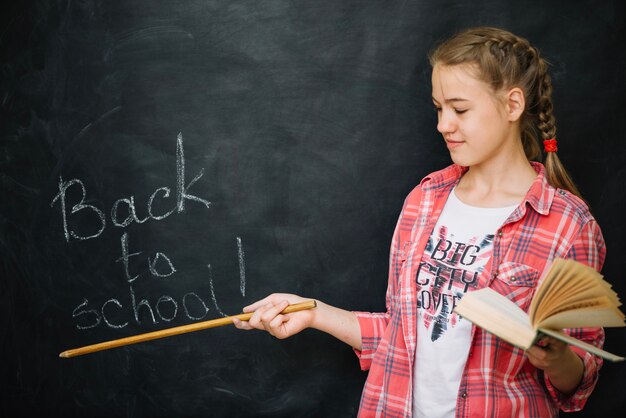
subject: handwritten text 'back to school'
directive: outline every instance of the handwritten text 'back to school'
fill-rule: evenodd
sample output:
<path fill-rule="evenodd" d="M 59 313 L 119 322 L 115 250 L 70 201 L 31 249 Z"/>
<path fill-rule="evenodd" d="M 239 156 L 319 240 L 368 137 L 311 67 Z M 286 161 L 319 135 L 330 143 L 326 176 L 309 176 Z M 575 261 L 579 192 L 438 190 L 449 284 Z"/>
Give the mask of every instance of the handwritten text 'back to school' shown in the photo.
<path fill-rule="evenodd" d="M 212 203 L 191 193 L 190 188 L 204 175 L 204 168 L 190 181 L 186 184 L 185 175 L 185 163 L 182 133 L 178 133 L 176 145 L 176 179 L 175 196 L 169 187 L 159 187 L 150 195 L 145 208 L 141 212 L 147 215 L 139 217 L 134 196 L 117 199 L 112 206 L 109 219 L 102 209 L 86 202 L 91 200 L 84 182 L 77 178 L 67 180 L 59 179 L 58 192 L 51 201 L 51 207 L 57 207 L 60 211 L 65 242 L 75 240 L 83 241 L 98 238 L 108 226 L 107 219 L 116 227 L 123 229 L 134 223 L 143 224 L 149 221 L 161 221 L 172 215 L 182 214 L 189 201 L 209 209 Z M 132 284 L 142 276 L 131 269 L 138 263 L 131 263 L 131 259 L 136 262 L 138 257 L 142 257 L 142 251 L 133 252 L 129 251 L 129 234 L 125 229 L 120 238 L 120 257 L 114 261 L 121 264 L 124 278 L 128 285 L 128 297 L 124 299 L 110 298 L 102 303 L 91 304 L 86 296 L 73 311 L 72 315 L 76 322 L 76 327 L 81 330 L 94 328 L 104 324 L 111 328 L 125 328 L 131 320 L 140 326 L 147 317 L 149 323 L 155 324 L 161 321 L 170 322 L 183 313 L 189 320 L 200 320 L 206 317 L 212 306 L 219 315 L 226 316 L 219 307 L 215 294 L 210 263 L 206 265 L 210 300 L 209 304 L 196 292 L 187 292 L 182 297 L 176 298 L 169 295 L 163 295 L 152 300 L 138 298 Z M 163 252 L 157 252 L 145 259 L 150 279 L 172 280 L 177 271 L 176 263 Z M 239 265 L 239 288 L 241 295 L 245 297 L 245 266 L 243 246 L 241 237 L 235 237 L 233 244 L 233 252 L 237 254 Z M 157 209 L 163 207 L 162 201 L 175 200 L 175 206 L 168 211 L 156 213 Z M 155 206 L 155 201 L 161 203 Z"/>

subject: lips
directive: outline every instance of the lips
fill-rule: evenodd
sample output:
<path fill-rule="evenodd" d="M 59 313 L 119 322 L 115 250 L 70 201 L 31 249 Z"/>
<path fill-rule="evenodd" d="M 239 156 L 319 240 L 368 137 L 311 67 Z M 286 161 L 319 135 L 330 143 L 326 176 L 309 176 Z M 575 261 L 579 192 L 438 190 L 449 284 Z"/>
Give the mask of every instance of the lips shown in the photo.
<path fill-rule="evenodd" d="M 463 141 L 457 141 L 446 139 L 445 141 L 448 148 L 448 149 L 452 149 L 456 148 L 460 146 L 465 142 Z"/>

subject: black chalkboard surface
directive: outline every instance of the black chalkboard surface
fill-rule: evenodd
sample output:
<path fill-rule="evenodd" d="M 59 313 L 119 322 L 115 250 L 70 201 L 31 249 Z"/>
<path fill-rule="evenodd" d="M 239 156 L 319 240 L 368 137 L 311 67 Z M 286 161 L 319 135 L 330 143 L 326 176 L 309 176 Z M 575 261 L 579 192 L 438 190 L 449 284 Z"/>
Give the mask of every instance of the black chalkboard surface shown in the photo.
<path fill-rule="evenodd" d="M 552 61 L 561 155 L 601 223 L 610 252 L 603 273 L 621 295 L 626 294 L 623 271 L 626 156 L 622 118 L 625 60 L 619 39 L 625 34 L 623 2 L 463 1 L 434 2 L 332 1 L 52 1 L 34 0 L 3 5 L 0 38 L 0 210 L 2 377 L 1 416 L 69 416 L 354 417 L 365 376 L 348 346 L 311 329 L 283 342 L 261 332 L 245 333 L 227 326 L 66 359 L 57 358 L 66 349 L 238 313 L 247 304 L 277 290 L 297 293 L 349 309 L 383 311 L 388 245 L 403 199 L 423 175 L 450 162 L 436 131 L 426 53 L 433 43 L 463 27 L 484 24 L 502 26 L 529 38 Z M 626 372 L 623 364 L 607 364 L 586 409 L 579 416 L 613 416 L 626 407 L 620 388 Z M 623 332 L 607 330 L 607 349 L 622 353 L 626 339 Z"/>

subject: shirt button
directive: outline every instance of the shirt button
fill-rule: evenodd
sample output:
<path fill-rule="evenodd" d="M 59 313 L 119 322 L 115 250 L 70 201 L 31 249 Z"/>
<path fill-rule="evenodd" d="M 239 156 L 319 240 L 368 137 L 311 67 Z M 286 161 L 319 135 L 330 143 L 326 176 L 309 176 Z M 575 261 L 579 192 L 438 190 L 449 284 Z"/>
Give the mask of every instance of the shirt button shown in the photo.
<path fill-rule="evenodd" d="M 513 282 L 517 281 L 516 280 L 516 277 L 512 277 L 511 280 Z"/>
<path fill-rule="evenodd" d="M 498 233 L 498 237 L 502 237 L 503 235 L 502 231 L 499 231 Z"/>
<path fill-rule="evenodd" d="M 462 398 L 465 399 L 467 398 L 467 392 L 464 391 L 461 395 Z"/>

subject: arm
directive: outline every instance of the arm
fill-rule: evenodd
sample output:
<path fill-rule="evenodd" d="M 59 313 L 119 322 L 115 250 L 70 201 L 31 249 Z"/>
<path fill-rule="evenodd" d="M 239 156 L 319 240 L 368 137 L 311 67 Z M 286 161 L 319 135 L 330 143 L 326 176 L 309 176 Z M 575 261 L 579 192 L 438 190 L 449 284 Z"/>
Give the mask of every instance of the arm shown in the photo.
<path fill-rule="evenodd" d="M 273 294 L 246 307 L 243 312 L 255 312 L 248 322 L 233 319 L 234 326 L 244 330 L 261 329 L 280 339 L 288 338 L 307 328 L 314 328 L 332 335 L 353 348 L 359 359 L 362 370 L 368 370 L 376 350 L 386 327 L 389 317 L 386 313 L 351 312 L 317 301 L 317 308 L 286 314 L 279 314 L 287 305 L 302 302 L 307 300 L 298 296 L 289 294 Z"/>
<path fill-rule="evenodd" d="M 581 410 L 597 383 L 599 370 L 603 363 L 602 359 L 585 351 L 551 339 L 546 339 L 543 343 L 547 343 L 545 348 L 533 347 L 527 351 L 529 360 L 534 365 L 544 371 L 544 377 L 547 389 L 551 396 L 564 411 Z M 590 266 L 600 272 L 604 261 L 606 250 L 601 231 L 596 221 L 592 219 L 584 225 L 567 253 L 566 258 L 571 258 Z M 601 347 L 604 341 L 604 332 L 602 328 L 577 328 L 564 331 L 576 338 L 595 345 Z"/>
<path fill-rule="evenodd" d="M 233 321 L 236 327 L 242 329 L 257 329 L 266 330 L 278 338 L 286 338 L 299 332 L 306 328 L 313 328 L 326 332 L 353 347 L 359 359 L 362 370 L 368 370 L 378 345 L 382 338 L 396 303 L 400 272 L 405 262 L 421 194 L 418 186 L 406 199 L 393 236 L 390 254 L 389 281 L 386 297 L 387 313 L 349 312 L 318 301 L 318 308 L 311 310 L 296 312 L 285 315 L 279 314 L 287 305 L 304 301 L 300 296 L 285 294 L 274 294 L 244 308 L 244 312 L 255 312 L 249 322 Z"/>
<path fill-rule="evenodd" d="M 317 307 L 313 309 L 285 314 L 279 313 L 290 304 L 302 302 L 306 300 L 296 295 L 284 294 L 273 294 L 244 308 L 244 312 L 255 312 L 248 322 L 234 320 L 235 327 L 242 329 L 261 329 L 280 339 L 287 338 L 307 328 L 314 328 L 332 335 L 357 350 L 361 350 L 361 334 L 357 319 L 354 313 L 317 301 Z"/>

